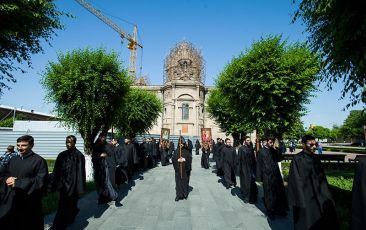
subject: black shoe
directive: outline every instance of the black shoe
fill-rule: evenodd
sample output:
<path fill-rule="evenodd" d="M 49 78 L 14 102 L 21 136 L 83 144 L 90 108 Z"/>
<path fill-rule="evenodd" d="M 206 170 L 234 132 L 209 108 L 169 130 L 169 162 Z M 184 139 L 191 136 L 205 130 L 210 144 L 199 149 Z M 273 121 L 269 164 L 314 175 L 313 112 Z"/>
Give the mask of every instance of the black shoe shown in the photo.
<path fill-rule="evenodd" d="M 177 196 L 175 199 L 176 202 L 180 200 L 179 199 Z"/>

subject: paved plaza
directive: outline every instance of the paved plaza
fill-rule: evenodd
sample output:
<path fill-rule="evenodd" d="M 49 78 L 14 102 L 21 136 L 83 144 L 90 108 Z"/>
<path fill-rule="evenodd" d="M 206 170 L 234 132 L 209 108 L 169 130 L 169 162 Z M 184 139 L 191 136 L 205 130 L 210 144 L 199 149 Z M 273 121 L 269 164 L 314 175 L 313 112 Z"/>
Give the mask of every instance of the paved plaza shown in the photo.
<path fill-rule="evenodd" d="M 271 221 L 263 214 L 264 208 L 262 200 L 262 190 L 259 186 L 259 197 L 257 205 L 245 204 L 240 197 L 240 191 L 238 187 L 227 190 L 223 185 L 220 178 L 212 171 L 212 167 L 207 170 L 200 167 L 201 156 L 194 155 L 190 183 L 191 190 L 187 200 L 174 201 L 175 195 L 174 169 L 172 165 L 163 167 L 159 166 L 135 177 L 135 180 L 121 186 L 119 192 L 121 200 L 107 205 L 97 205 L 97 193 L 93 192 L 83 197 L 79 202 L 80 212 L 75 222 L 69 229 L 119 229 L 174 230 L 186 230 L 193 229 L 201 230 L 260 229 L 293 229 L 291 216 Z M 45 217 L 46 230 L 51 223 L 55 214 Z M 211 166 L 215 165 L 211 161 Z"/>

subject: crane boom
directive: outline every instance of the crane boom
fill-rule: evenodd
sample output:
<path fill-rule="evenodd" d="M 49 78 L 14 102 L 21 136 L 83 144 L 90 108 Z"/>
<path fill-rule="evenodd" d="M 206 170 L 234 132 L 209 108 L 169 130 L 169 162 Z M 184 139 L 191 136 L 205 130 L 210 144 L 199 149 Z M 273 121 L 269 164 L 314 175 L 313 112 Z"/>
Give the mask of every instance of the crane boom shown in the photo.
<path fill-rule="evenodd" d="M 130 57 L 130 62 L 129 71 L 132 76 L 136 79 L 136 65 L 135 67 L 136 59 L 136 45 L 143 49 L 143 46 L 137 42 L 137 26 L 135 25 L 134 24 L 133 35 L 131 35 L 123 30 L 115 23 L 107 17 L 103 15 L 100 11 L 95 8 L 90 4 L 84 0 L 74 0 L 76 1 L 82 6 L 114 30 L 119 33 L 122 39 L 124 38 L 128 40 L 129 41 L 128 48 L 131 52 Z"/>

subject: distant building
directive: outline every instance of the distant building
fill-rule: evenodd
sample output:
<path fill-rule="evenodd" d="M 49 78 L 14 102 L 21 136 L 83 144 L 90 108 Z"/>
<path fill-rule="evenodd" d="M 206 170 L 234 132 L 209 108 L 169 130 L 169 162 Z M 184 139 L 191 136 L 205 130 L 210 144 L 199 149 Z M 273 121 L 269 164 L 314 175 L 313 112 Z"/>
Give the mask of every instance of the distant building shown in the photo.
<path fill-rule="evenodd" d="M 179 43 L 173 48 L 165 59 L 164 68 L 164 84 L 161 86 L 137 86 L 156 93 L 163 102 L 163 112 L 158 119 L 155 126 L 151 129 L 149 133 L 159 135 L 161 128 L 169 128 L 172 135 L 199 136 L 201 128 L 211 128 L 212 132 L 213 138 L 227 136 L 210 117 L 206 109 L 207 105 L 207 99 L 212 88 L 204 86 L 205 76 L 204 60 L 199 50 L 195 49 L 191 43 L 184 41 Z"/>

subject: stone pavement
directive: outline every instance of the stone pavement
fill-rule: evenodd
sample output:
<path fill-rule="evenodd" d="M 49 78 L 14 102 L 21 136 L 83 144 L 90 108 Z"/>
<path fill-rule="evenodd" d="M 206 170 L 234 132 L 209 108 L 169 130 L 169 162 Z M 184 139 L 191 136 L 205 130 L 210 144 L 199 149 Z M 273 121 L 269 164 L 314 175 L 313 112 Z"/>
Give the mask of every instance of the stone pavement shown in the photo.
<path fill-rule="evenodd" d="M 262 190 L 259 186 L 259 197 L 257 205 L 245 204 L 240 197 L 240 191 L 238 187 L 227 190 L 223 185 L 220 178 L 210 169 L 203 169 L 200 165 L 201 155 L 194 155 L 190 183 L 191 189 L 188 199 L 175 202 L 175 186 L 173 165 L 160 166 L 146 172 L 142 175 L 136 176 L 134 181 L 129 184 L 122 185 L 119 192 L 121 200 L 116 202 L 112 202 L 108 205 L 97 205 L 97 193 L 93 192 L 83 197 L 79 202 L 80 212 L 75 221 L 68 229 L 123 229 L 128 230 L 132 229 L 165 230 L 187 230 L 191 229 L 206 230 L 260 229 L 293 229 L 292 217 L 270 220 L 263 214 L 264 207 L 262 201 Z M 45 217 L 46 230 L 52 222 L 54 214 Z M 211 162 L 211 166 L 215 163 Z"/>

